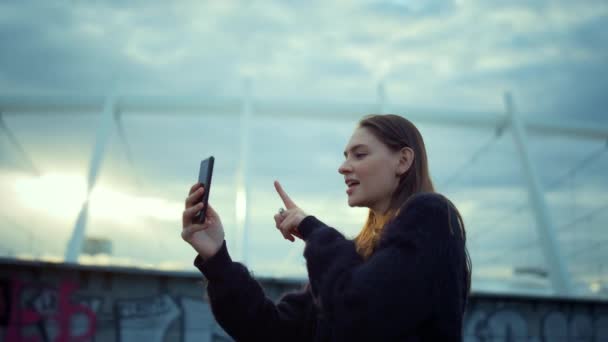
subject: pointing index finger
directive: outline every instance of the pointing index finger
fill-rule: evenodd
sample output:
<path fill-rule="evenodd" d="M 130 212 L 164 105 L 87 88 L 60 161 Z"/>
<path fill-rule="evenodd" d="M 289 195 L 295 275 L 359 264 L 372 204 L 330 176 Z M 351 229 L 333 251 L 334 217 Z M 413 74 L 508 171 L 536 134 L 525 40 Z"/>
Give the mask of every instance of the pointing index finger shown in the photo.
<path fill-rule="evenodd" d="M 279 182 L 278 181 L 274 181 L 274 185 L 277 192 L 281 198 L 286 208 L 289 209 L 297 207 L 296 205 L 287 194 L 283 189 Z"/>

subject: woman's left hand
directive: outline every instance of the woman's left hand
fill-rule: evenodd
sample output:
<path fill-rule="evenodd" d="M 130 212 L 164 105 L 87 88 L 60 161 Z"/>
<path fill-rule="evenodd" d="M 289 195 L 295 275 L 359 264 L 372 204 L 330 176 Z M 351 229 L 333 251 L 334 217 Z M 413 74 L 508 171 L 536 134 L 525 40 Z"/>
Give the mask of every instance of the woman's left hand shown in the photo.
<path fill-rule="evenodd" d="M 277 229 L 279 229 L 284 237 L 284 238 L 293 242 L 295 240 L 294 236 L 303 239 L 297 228 L 303 219 L 308 215 L 294 203 L 283 189 L 278 181 L 274 181 L 274 185 L 277 192 L 281 198 L 284 204 L 286 209 L 276 214 L 274 217 Z"/>

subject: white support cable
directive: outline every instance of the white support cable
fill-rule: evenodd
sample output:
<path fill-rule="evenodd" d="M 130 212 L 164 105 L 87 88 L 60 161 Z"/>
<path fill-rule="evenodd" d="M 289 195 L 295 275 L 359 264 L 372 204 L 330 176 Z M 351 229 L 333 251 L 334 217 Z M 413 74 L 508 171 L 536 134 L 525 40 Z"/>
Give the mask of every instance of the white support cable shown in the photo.
<path fill-rule="evenodd" d="M 125 153 L 125 156 L 133 174 L 133 179 L 137 188 L 140 190 L 142 189 L 142 183 L 137 170 L 134 160 L 132 152 L 123 124 L 121 112 L 117 109 L 114 114 L 114 119 L 116 126 L 119 139 Z"/>
<path fill-rule="evenodd" d="M 569 253 L 566 253 L 566 257 L 570 260 L 575 260 L 575 259 L 587 254 L 594 252 L 602 251 L 603 250 L 599 247 L 606 247 L 608 244 L 608 239 L 600 239 L 602 240 L 597 240 L 592 243 L 591 245 L 582 247 L 582 248 L 577 249 Z"/>
<path fill-rule="evenodd" d="M 298 256 L 302 257 L 302 249 L 297 246 L 292 246 L 292 247 L 288 253 L 283 259 L 276 267 L 274 273 L 274 277 L 277 278 L 281 277 L 282 273 L 282 270 L 287 267 L 294 258 Z"/>
<path fill-rule="evenodd" d="M 561 225 L 557 227 L 557 231 L 560 232 L 564 229 L 572 226 L 581 221 L 586 220 L 590 220 L 595 216 L 599 214 L 605 213 L 608 208 L 608 204 L 593 209 L 588 212 L 565 224 Z M 532 247 L 540 242 L 537 238 L 536 240 L 531 241 L 515 245 L 509 247 L 509 251 L 520 251 L 524 249 Z M 483 260 L 485 262 L 491 262 L 500 258 L 504 258 L 507 253 L 502 252 L 498 252 L 499 254 L 492 258 Z M 565 257 L 569 258 L 573 256 L 569 253 L 565 253 Z M 590 250 L 589 252 L 598 251 L 596 250 Z"/>
<path fill-rule="evenodd" d="M 463 163 L 445 180 L 444 180 L 440 186 L 442 190 L 443 189 L 448 188 L 451 183 L 452 183 L 460 177 L 462 173 L 473 165 L 479 157 L 481 155 L 487 151 L 500 137 L 497 129 L 497 134 L 493 135 L 490 139 L 474 152 L 469 159 L 468 159 Z"/>
<path fill-rule="evenodd" d="M 605 213 L 608 208 L 608 205 L 603 205 L 591 210 L 588 212 L 576 218 L 565 224 L 561 225 L 556 228 L 556 232 L 561 232 L 565 228 L 573 226 L 577 223 L 585 220 L 589 220 L 593 217 L 599 214 Z M 524 250 L 536 246 L 543 241 L 537 239 L 535 240 L 526 242 L 509 247 L 508 251 L 511 252 Z M 571 260 L 575 257 L 586 254 L 590 252 L 596 252 L 598 249 L 587 246 L 587 247 L 574 251 L 576 252 L 565 253 L 565 257 Z M 499 250 L 495 255 L 489 258 L 483 259 L 483 263 L 492 263 L 499 260 L 503 260 L 508 253 Z M 588 157 L 584 158 L 580 164 L 588 165 L 591 160 L 595 160 L 598 156 L 602 154 L 605 148 L 602 148 L 601 150 L 591 153 Z M 605 244 L 597 243 L 593 245 L 593 247 L 597 246 Z M 602 242 L 606 243 L 603 239 Z"/>
<path fill-rule="evenodd" d="M 443 181 L 441 188 L 446 188 L 455 180 L 460 177 L 461 173 L 468 168 L 484 153 L 495 143 L 501 138 L 508 123 L 507 119 L 499 122 L 495 128 L 494 135 L 490 137 L 490 139 L 473 153 L 470 158 L 454 171 L 451 176 L 447 177 L 447 180 Z"/>
<path fill-rule="evenodd" d="M 478 233 L 471 236 L 469 241 L 472 243 L 476 243 L 481 237 L 492 236 L 488 233 L 496 232 L 504 224 L 510 221 L 506 220 L 511 217 L 515 214 L 517 214 L 527 208 L 528 204 L 526 203 L 515 208 L 511 210 L 505 215 L 502 216 L 498 219 L 491 222 L 492 227 L 486 228 Z M 486 226 L 489 224 L 481 224 L 480 225 Z"/>
<path fill-rule="evenodd" d="M 602 239 L 603 240 L 594 241 L 592 245 L 583 247 L 567 253 L 564 253 L 566 258 L 569 260 L 574 260 L 574 259 L 586 254 L 600 251 L 601 249 L 595 247 L 604 247 L 608 244 L 608 240 Z M 535 246 L 540 242 L 537 240 L 535 240 L 513 246 L 507 250 L 511 252 L 515 252 L 525 250 Z M 495 255 L 488 259 L 483 259 L 483 263 L 491 263 L 500 260 L 505 260 L 507 255 L 510 254 L 503 251 L 498 251 Z"/>
<path fill-rule="evenodd" d="M 606 210 L 608 210 L 608 204 L 607 204 L 600 206 L 591 210 L 584 214 L 580 215 L 576 218 L 562 225 L 558 226 L 558 231 L 562 231 L 565 227 L 566 228 L 573 226 L 577 223 L 585 220 L 589 220 L 593 218 L 595 216 L 601 214 L 606 213 Z"/>
<path fill-rule="evenodd" d="M 539 242 L 539 240 L 535 239 L 536 240 L 529 241 L 515 245 L 516 246 L 511 246 L 506 250 L 509 251 L 519 251 L 536 246 Z M 495 250 L 495 252 L 493 256 L 488 259 L 481 260 L 485 263 L 492 263 L 498 260 L 506 260 L 505 255 L 507 255 L 508 254 L 504 252 L 504 249 L 498 249 L 500 250 Z"/>
<path fill-rule="evenodd" d="M 591 153 L 576 164 L 572 167 L 562 174 L 562 176 L 555 179 L 547 185 L 547 189 L 553 189 L 558 186 L 562 184 L 565 180 L 569 179 L 578 171 L 582 170 L 590 165 L 605 153 L 608 151 L 608 140 L 607 143 L 602 147 Z"/>
<path fill-rule="evenodd" d="M 508 249 L 509 252 L 515 252 L 525 250 L 531 248 L 535 246 L 539 243 L 539 240 L 535 240 L 522 243 L 518 244 L 514 246 L 510 246 Z M 498 260 L 505 260 L 507 255 L 509 255 L 509 253 L 504 252 L 504 249 L 495 251 L 493 256 L 488 259 L 483 259 L 483 263 L 491 263 Z M 606 244 L 607 240 L 599 240 L 595 245 L 601 246 Z M 570 261 L 573 256 L 575 254 L 571 252 L 569 253 L 565 253 L 565 255 Z M 595 249 L 591 250 L 581 251 L 582 252 L 594 252 L 599 249 Z M 587 249 L 586 247 L 582 249 Z"/>
<path fill-rule="evenodd" d="M 34 238 L 34 234 L 30 228 L 27 228 L 23 225 L 0 213 L 0 220 L 7 222 L 10 226 L 11 232 L 18 232 L 22 233 L 28 237 L 29 237 L 29 249 L 33 256 L 36 252 L 34 249 L 34 243 L 35 241 L 37 246 L 37 239 Z"/>
<path fill-rule="evenodd" d="M 27 153 L 20 143 L 16 136 L 6 124 L 3 117 L 3 113 L 4 112 L 0 111 L 0 131 L 2 131 L 6 134 L 9 141 L 13 147 L 18 153 L 22 161 L 31 172 L 36 176 L 40 176 L 40 172 L 35 165 L 32 160 Z"/>
<path fill-rule="evenodd" d="M 608 140 L 605 145 L 585 157 L 574 166 L 570 168 L 560 176 L 551 181 L 547 186 L 546 191 L 552 190 L 563 183 L 567 179 L 573 175 L 575 171 L 579 171 L 587 167 L 608 151 Z M 508 218 L 520 212 L 528 207 L 528 202 L 517 206 L 510 210 L 504 215 L 490 223 L 492 227 L 479 232 L 471 237 L 470 241 L 473 243 L 482 236 L 488 236 L 488 234 L 497 230 L 504 224 L 508 222 Z"/>

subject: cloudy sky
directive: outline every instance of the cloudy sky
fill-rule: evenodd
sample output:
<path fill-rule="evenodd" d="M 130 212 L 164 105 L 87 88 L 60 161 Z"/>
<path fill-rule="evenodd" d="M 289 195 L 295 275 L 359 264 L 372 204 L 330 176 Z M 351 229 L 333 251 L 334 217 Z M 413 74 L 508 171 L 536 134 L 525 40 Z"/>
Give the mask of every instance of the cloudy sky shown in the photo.
<path fill-rule="evenodd" d="M 10 1 L 0 2 L 0 93 L 3 128 L 0 134 L 0 190 L 4 199 L 0 214 L 3 255 L 61 259 L 86 193 L 86 177 L 101 118 L 93 113 L 67 113 L 60 110 L 24 113 L 4 104 L 26 104 L 34 96 L 53 96 L 66 103 L 82 97 L 115 94 L 126 98 L 138 96 L 146 101 L 185 97 L 211 103 L 233 103 L 235 110 L 186 113 L 171 110 L 122 113 L 120 128 L 113 124 L 90 203 L 86 235 L 112 239 L 112 257 L 81 257 L 81 261 L 185 269 L 191 270 L 192 251 L 179 238 L 179 220 L 186 191 L 195 180 L 199 160 L 213 153 L 217 159 L 212 200 L 221 212 L 231 253 L 247 262 L 257 275 L 305 277 L 300 242 L 291 245 L 276 234 L 271 217 L 281 204 L 273 192 L 272 180 L 279 179 L 304 209 L 353 236 L 364 221 L 365 210 L 347 207 L 342 178 L 337 172 L 343 149 L 358 118 L 378 105 L 378 86 L 383 85 L 386 108 L 413 115 L 427 142 L 432 174 L 439 189 L 456 201 L 468 225 L 477 289 L 506 279 L 516 284 L 508 290 L 545 285 L 546 280 L 514 276 L 514 269 L 529 267 L 546 269 L 529 203 L 525 176 L 509 129 L 497 137 L 494 129 L 430 123 L 420 113 L 493 118 L 504 113 L 503 93 L 512 92 L 517 113 L 523 119 L 564 125 L 573 122 L 602 129 L 608 126 L 608 4 L 604 1 L 446 1 L 388 1 L 142 2 Z M 606 139 L 531 134 L 527 146 L 539 176 L 570 275 L 582 293 L 608 287 L 608 272 L 597 260 L 607 259 L 605 223 L 608 218 L 601 210 L 608 202 Z M 245 88 L 250 90 L 254 113 L 244 129 L 239 115 Z M 354 109 L 351 115 L 331 115 L 330 104 Z M 288 110 L 268 114 L 255 105 L 262 102 Z M 239 193 L 247 192 L 247 220 L 242 217 Z M 248 226 L 248 250 L 243 245 L 243 226 Z"/>

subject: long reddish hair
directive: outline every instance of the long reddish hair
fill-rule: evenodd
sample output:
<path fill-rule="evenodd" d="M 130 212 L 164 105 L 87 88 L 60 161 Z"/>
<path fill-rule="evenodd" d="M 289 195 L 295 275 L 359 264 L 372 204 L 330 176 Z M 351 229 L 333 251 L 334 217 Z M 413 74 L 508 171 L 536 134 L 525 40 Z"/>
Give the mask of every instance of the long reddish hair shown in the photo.
<path fill-rule="evenodd" d="M 367 220 L 362 229 L 354 241 L 358 252 L 365 260 L 371 256 L 379 243 L 382 230 L 385 225 L 398 214 L 400 209 L 404 208 L 408 200 L 415 194 L 425 192 L 435 192 L 430 175 L 425 145 L 419 130 L 409 120 L 397 115 L 388 114 L 384 115 L 370 115 L 363 118 L 357 127 L 366 129 L 390 149 L 396 152 L 405 147 L 411 148 L 414 153 L 414 159 L 410 168 L 401 176 L 397 188 L 393 194 L 388 208 L 385 213 L 374 213 L 370 208 Z M 450 200 L 442 196 L 445 200 L 448 207 L 448 216 L 453 211 L 456 215 L 456 221 L 459 227 L 459 233 L 464 243 L 464 256 L 465 278 L 464 298 L 465 307 L 471 284 L 472 265 L 466 246 L 466 233 L 462 216 Z M 453 220 L 448 218 L 450 232 L 454 233 L 452 224 Z"/>
<path fill-rule="evenodd" d="M 379 242 L 381 230 L 398 212 L 403 205 L 412 195 L 422 192 L 435 192 L 430 176 L 425 146 L 421 135 L 417 128 L 409 120 L 397 115 L 388 114 L 384 115 L 370 115 L 363 118 L 358 124 L 358 128 L 365 128 L 392 151 L 399 151 L 406 146 L 414 151 L 414 160 L 409 170 L 402 175 L 385 214 L 379 214 L 369 211 L 367 220 L 361 231 L 355 239 L 358 253 L 366 259 L 371 255 Z"/>

